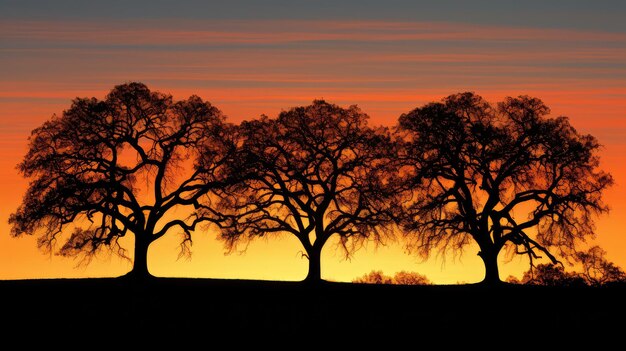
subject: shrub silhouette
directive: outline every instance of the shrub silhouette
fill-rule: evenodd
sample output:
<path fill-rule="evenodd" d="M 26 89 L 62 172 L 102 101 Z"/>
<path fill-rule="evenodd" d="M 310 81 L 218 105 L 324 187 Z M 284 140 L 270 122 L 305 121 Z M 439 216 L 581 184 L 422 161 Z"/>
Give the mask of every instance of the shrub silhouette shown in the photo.
<path fill-rule="evenodd" d="M 564 267 L 560 265 L 548 264 L 541 264 L 525 272 L 521 281 L 512 276 L 507 279 L 508 282 L 518 284 L 527 284 L 557 286 L 575 286 L 586 285 L 595 287 L 626 283 L 626 273 L 620 268 L 605 258 L 606 252 L 598 246 L 594 246 L 586 251 L 575 253 L 574 261 L 580 264 L 582 271 L 565 272 Z"/>
<path fill-rule="evenodd" d="M 626 274 L 622 269 L 606 259 L 606 251 L 598 246 L 592 246 L 589 250 L 582 252 L 578 252 L 575 257 L 576 261 L 582 265 L 582 271 L 580 274 L 587 284 L 593 286 L 601 286 L 619 283 L 626 283 Z"/>
<path fill-rule="evenodd" d="M 371 272 L 353 280 L 352 283 L 375 284 L 385 284 L 408 285 L 430 285 L 432 284 L 429 279 L 425 276 L 415 272 L 399 271 L 393 277 L 385 275 L 381 270 L 372 270 Z"/>

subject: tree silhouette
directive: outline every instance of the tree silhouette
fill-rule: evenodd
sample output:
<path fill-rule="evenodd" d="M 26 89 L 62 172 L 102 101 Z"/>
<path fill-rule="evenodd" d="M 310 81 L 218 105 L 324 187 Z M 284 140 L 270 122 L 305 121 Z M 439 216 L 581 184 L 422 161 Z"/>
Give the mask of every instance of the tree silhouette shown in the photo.
<path fill-rule="evenodd" d="M 527 271 L 524 274 L 520 283 L 523 284 L 549 286 L 564 286 L 568 287 L 579 286 L 587 286 L 585 279 L 575 272 L 566 272 L 563 266 L 559 264 L 547 264 L 543 263 L 536 266 L 537 267 L 532 267 Z"/>
<path fill-rule="evenodd" d="M 575 257 L 575 260 L 582 264 L 582 269 L 581 275 L 590 286 L 601 286 L 616 283 L 622 283 L 626 282 L 626 274 L 622 269 L 606 259 L 606 251 L 598 246 L 592 246 L 589 250 L 582 252 L 578 252 Z"/>
<path fill-rule="evenodd" d="M 200 222 L 213 219 L 206 216 L 193 215 L 193 211 L 183 218 L 172 217 L 171 213 L 193 207 L 214 188 L 223 184 L 225 175 L 224 163 L 231 157 L 234 147 L 228 134 L 230 129 L 220 111 L 209 103 L 196 96 L 175 103 L 170 95 L 151 91 L 144 84 L 135 82 L 115 86 L 103 101 L 93 98 L 75 98 L 70 108 L 33 131 L 28 152 L 18 167 L 23 175 L 32 179 L 22 204 L 9 220 L 12 225 L 12 236 L 39 233 L 38 246 L 52 253 L 56 241 L 66 240 L 57 253 L 64 256 L 82 256 L 88 263 L 99 250 L 108 248 L 128 259 L 126 251 L 119 242 L 120 238 L 131 232 L 135 238 L 133 267 L 128 275 L 138 277 L 149 277 L 147 258 L 150 244 L 175 228 L 182 232 L 181 253 L 186 253 L 191 240 L 191 233 Z M 203 155 L 202 162 L 193 162 L 198 152 Z M 65 234 L 67 230 L 74 230 L 69 236 Z"/>
<path fill-rule="evenodd" d="M 373 284 L 385 284 L 408 285 L 430 285 L 431 283 L 429 279 L 425 276 L 416 272 L 399 271 L 393 277 L 385 275 L 381 270 L 372 270 L 371 272 L 353 280 L 352 283 Z"/>
<path fill-rule="evenodd" d="M 405 185 L 408 189 L 404 227 L 409 235 L 409 248 L 426 257 L 436 248 L 442 253 L 450 250 L 457 253 L 473 241 L 478 245 L 485 268 L 484 282 L 493 283 L 500 282 L 497 257 L 505 246 L 518 254 L 528 255 L 532 266 L 534 259 L 545 253 L 553 263 L 558 262 L 556 254 L 568 257 L 574 254 L 576 242 L 593 235 L 593 216 L 608 211 L 601 198 L 602 192 L 613 183 L 611 176 L 599 170 L 599 160 L 596 153 L 600 146 L 593 136 L 579 134 L 570 124 L 566 117 L 548 118 L 549 108 L 539 99 L 526 96 L 505 99 L 494 108 L 477 95 L 468 92 L 447 96 L 442 102 L 430 103 L 400 116 L 398 132 L 406 139 L 399 158 L 405 169 Z"/>
<path fill-rule="evenodd" d="M 432 285 L 431 281 L 424 275 L 414 272 L 400 271 L 395 274 L 393 278 L 393 284 L 402 285 Z"/>
<path fill-rule="evenodd" d="M 298 107 L 282 112 L 275 120 L 264 116 L 257 120 L 245 121 L 239 126 L 240 150 L 238 161 L 232 164 L 234 174 L 245 174 L 247 179 L 227 190 L 219 207 L 229 214 L 229 220 L 221 232 L 227 248 L 232 251 L 238 247 L 238 243 L 246 243 L 255 238 L 278 233 L 287 233 L 296 237 L 304 249 L 303 256 L 309 260 L 309 269 L 305 281 L 316 282 L 321 280 L 321 252 L 327 241 L 334 235 L 339 237 L 340 245 L 347 257 L 368 239 L 378 243 L 391 233 L 386 225 L 391 222 L 390 199 L 394 194 L 388 181 L 390 159 L 395 151 L 387 129 L 374 129 L 367 125 L 368 116 L 354 105 L 346 109 L 317 99 L 310 106 Z"/>
<path fill-rule="evenodd" d="M 373 270 L 372 271 L 360 277 L 353 280 L 352 283 L 367 284 L 393 284 L 393 278 L 384 274 L 381 270 Z"/>
<path fill-rule="evenodd" d="M 605 258 L 606 252 L 598 246 L 594 246 L 585 251 L 577 252 L 574 256 L 574 261 L 581 265 L 582 271 L 565 272 L 563 265 L 553 264 L 540 264 L 535 267 L 532 267 L 524 273 L 521 281 L 511 276 L 506 280 L 511 283 L 556 286 L 581 286 L 583 285 L 597 287 L 615 284 L 622 284 L 626 282 L 626 273 L 619 267 Z"/>

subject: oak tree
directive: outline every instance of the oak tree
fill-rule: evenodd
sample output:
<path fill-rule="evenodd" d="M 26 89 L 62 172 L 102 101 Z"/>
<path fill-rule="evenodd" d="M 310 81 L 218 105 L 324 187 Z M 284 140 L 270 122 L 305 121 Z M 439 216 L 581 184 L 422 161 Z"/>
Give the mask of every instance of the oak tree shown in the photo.
<path fill-rule="evenodd" d="M 535 259 L 545 254 L 555 264 L 562 257 L 573 257 L 576 243 L 594 236 L 594 216 L 609 211 L 602 199 L 602 194 L 613 182 L 611 176 L 599 169 L 599 158 L 597 153 L 601 146 L 594 136 L 579 133 L 570 123 L 567 117 L 548 118 L 550 110 L 541 100 L 528 96 L 510 97 L 493 106 L 474 93 L 468 92 L 448 96 L 440 102 L 429 103 L 399 117 L 398 132 L 405 141 L 399 159 L 404 167 L 406 194 L 404 226 L 410 240 L 409 248 L 426 257 L 435 251 L 461 253 L 466 246 L 473 242 L 479 247 L 479 254 L 485 265 L 484 281 L 490 283 L 499 282 L 498 255 L 506 247 L 518 254 L 527 255 L 532 266 Z"/>
<path fill-rule="evenodd" d="M 541 263 L 525 272 L 520 283 L 523 284 L 533 285 L 550 286 L 573 287 L 582 287 L 587 285 L 585 279 L 575 272 L 565 271 L 564 265 L 549 263 Z"/>
<path fill-rule="evenodd" d="M 228 215 L 228 221 L 222 225 L 221 236 L 229 250 L 234 250 L 238 245 L 260 237 L 286 233 L 298 239 L 309 262 L 309 269 L 305 281 L 316 282 L 321 280 L 321 250 L 331 237 L 336 236 L 347 257 L 366 241 L 380 242 L 391 233 L 389 225 L 392 221 L 390 198 L 394 196 L 388 175 L 390 162 L 395 150 L 387 128 L 372 128 L 367 125 L 368 116 L 355 106 L 345 108 L 316 99 L 311 105 L 293 108 L 280 113 L 277 118 L 262 117 L 256 120 L 244 121 L 238 129 L 240 143 L 237 161 L 233 163 L 231 172 L 241 175 L 246 179 L 224 192 L 222 202 L 218 207 Z"/>
<path fill-rule="evenodd" d="M 177 230 L 182 233 L 181 246 L 185 251 L 191 241 L 191 234 L 198 224 L 213 219 L 207 216 L 194 215 L 193 207 L 214 189 L 224 184 L 226 174 L 224 166 L 232 155 L 235 146 L 229 136 L 230 128 L 220 110 L 195 95 L 180 101 L 174 101 L 171 95 L 153 91 L 141 83 L 133 82 L 113 87 L 104 100 L 93 98 L 76 98 L 68 109 L 59 116 L 54 116 L 32 132 L 28 152 L 18 167 L 20 172 L 31 180 L 23 201 L 15 213 L 10 216 L 13 236 L 39 234 L 38 245 L 43 249 L 53 252 L 57 241 L 63 242 L 57 253 L 64 256 L 81 256 L 89 261 L 101 249 L 110 249 L 127 258 L 126 250 L 118 240 L 128 234 L 134 235 L 133 267 L 128 275 L 148 278 L 148 251 L 150 244 L 172 231 Z M 203 154 L 201 163 L 196 157 Z M 180 217 L 187 207 L 187 215 Z"/>
<path fill-rule="evenodd" d="M 580 274 L 589 286 L 602 286 L 621 283 L 626 283 L 626 272 L 621 268 L 606 258 L 606 251 L 600 247 L 596 245 L 587 250 L 576 253 L 575 257 L 575 261 L 579 263 L 582 267 L 582 271 Z"/>

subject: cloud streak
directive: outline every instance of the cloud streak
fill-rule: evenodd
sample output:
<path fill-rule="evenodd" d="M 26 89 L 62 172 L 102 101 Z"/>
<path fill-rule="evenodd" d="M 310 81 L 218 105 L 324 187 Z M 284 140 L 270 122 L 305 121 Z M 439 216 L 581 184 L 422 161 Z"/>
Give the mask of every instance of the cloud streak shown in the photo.
<path fill-rule="evenodd" d="M 376 122 L 392 124 L 400 114 L 422 104 L 459 91 L 472 90 L 494 101 L 508 95 L 528 94 L 541 97 L 559 114 L 575 116 L 579 125 L 589 129 L 597 122 L 620 130 L 625 129 L 626 33 L 576 29 L 557 29 L 445 22 L 417 22 L 338 20 L 145 20 L 41 21 L 8 19 L 0 22 L 0 115 L 4 123 L 18 117 L 29 122 L 0 134 L 17 133 L 62 110 L 74 97 L 103 96 L 113 85 L 132 80 L 142 81 L 159 90 L 170 92 L 182 99 L 195 93 L 217 105 L 236 120 L 277 113 L 282 109 L 323 98 L 342 104 L 359 104 Z"/>
<path fill-rule="evenodd" d="M 147 20 L 87 22 L 74 21 L 70 22 L 49 21 L 8 20 L 0 23 L 0 38 L 6 40 L 46 42 L 51 41 L 68 44 L 113 45 L 139 45 L 143 46 L 220 44 L 225 45 L 252 44 L 280 44 L 306 42 L 346 41 L 351 42 L 426 41 L 537 41 L 544 42 L 555 41 L 566 42 L 595 41 L 625 43 L 626 39 L 625 33 L 567 29 L 546 29 L 438 22 L 344 21 L 305 20 L 301 21 L 286 20 L 216 21 L 153 21 Z"/>

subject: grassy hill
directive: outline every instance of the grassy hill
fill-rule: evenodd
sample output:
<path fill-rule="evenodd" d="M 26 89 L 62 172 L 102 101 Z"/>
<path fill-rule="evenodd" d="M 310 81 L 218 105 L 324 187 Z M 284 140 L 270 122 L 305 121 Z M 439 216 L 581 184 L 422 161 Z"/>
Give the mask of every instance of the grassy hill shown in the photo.
<path fill-rule="evenodd" d="M 626 289 L 623 285 L 604 288 L 578 288 L 507 285 L 492 288 L 480 285 L 421 286 L 369 285 L 324 282 L 318 286 L 309 286 L 296 282 L 168 278 L 157 278 L 140 283 L 123 278 L 65 279 L 0 281 L 4 338 L 27 331 L 31 335 L 57 335 L 63 340 L 81 339 L 90 336 L 95 340 L 130 340 L 163 338 L 186 340 L 192 337 L 210 340 L 221 339 L 234 344 L 254 337 L 281 340 L 291 338 L 306 341 L 344 341 L 352 344 L 388 341 L 463 343 L 482 343 L 487 337 L 500 336 L 509 342 L 528 342 L 529 335 L 541 335 L 549 339 L 574 341 L 571 337 L 607 340 L 613 330 L 623 329 L 626 324 Z"/>

